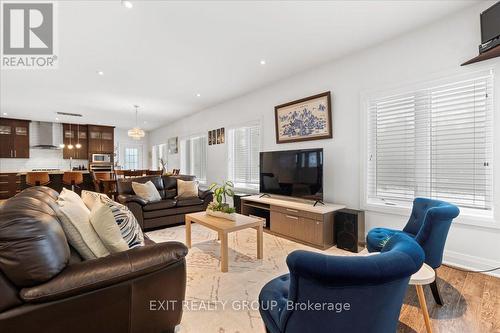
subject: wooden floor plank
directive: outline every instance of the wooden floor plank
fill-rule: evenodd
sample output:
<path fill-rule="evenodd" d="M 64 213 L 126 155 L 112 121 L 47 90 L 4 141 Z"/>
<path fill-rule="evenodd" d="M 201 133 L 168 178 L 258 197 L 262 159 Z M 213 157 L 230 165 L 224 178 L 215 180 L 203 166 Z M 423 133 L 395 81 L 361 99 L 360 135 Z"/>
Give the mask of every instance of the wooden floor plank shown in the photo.
<path fill-rule="evenodd" d="M 464 272 L 453 268 L 443 266 L 438 269 L 438 285 L 445 305 L 440 306 L 435 303 L 429 287 L 424 288 L 426 300 L 429 311 L 433 333 L 500 333 L 500 279 L 485 274 Z M 426 333 L 425 326 L 414 287 L 410 285 L 402 308 L 397 333 Z"/>

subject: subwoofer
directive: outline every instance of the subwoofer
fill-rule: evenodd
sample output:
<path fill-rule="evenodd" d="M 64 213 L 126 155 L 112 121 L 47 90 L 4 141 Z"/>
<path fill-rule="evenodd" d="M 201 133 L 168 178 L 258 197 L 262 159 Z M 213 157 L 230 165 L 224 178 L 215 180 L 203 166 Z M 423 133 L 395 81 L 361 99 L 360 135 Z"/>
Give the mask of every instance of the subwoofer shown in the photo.
<path fill-rule="evenodd" d="M 357 253 L 358 251 L 358 243 L 364 244 L 365 229 L 364 226 L 364 212 L 362 211 L 347 209 L 342 209 L 335 214 L 334 227 L 335 237 L 336 243 L 338 248 Z"/>

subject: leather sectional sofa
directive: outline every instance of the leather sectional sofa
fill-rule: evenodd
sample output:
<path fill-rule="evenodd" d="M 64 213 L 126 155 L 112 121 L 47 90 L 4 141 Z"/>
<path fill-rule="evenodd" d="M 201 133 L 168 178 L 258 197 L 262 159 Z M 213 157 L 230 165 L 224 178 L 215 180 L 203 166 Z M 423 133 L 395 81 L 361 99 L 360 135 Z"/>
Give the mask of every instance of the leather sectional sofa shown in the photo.
<path fill-rule="evenodd" d="M 31 332 L 71 333 L 88 332 L 174 332 L 175 326 L 180 323 L 182 314 L 182 302 L 185 298 L 186 278 L 185 256 L 188 250 L 182 243 L 170 242 L 156 244 L 148 239 L 145 246 L 114 254 L 101 258 L 84 261 L 68 243 L 56 214 L 58 193 L 47 187 L 33 187 L 22 192 L 0 205 L 0 332 L 18 333 Z M 159 307 L 160 302 L 171 302 L 168 309 Z"/>
<path fill-rule="evenodd" d="M 134 214 L 143 230 L 164 226 L 177 224 L 185 222 L 184 218 L 187 213 L 197 212 L 206 210 L 207 206 L 213 199 L 213 194 L 210 190 L 198 192 L 198 197 L 181 199 L 177 197 L 177 179 L 188 181 L 196 180 L 195 176 L 181 175 L 177 176 L 149 176 L 118 180 L 117 186 L 118 194 L 117 200 L 128 207 Z M 162 200 L 154 202 L 148 202 L 133 193 L 132 182 L 146 183 L 147 181 L 151 181 L 159 192 Z"/>

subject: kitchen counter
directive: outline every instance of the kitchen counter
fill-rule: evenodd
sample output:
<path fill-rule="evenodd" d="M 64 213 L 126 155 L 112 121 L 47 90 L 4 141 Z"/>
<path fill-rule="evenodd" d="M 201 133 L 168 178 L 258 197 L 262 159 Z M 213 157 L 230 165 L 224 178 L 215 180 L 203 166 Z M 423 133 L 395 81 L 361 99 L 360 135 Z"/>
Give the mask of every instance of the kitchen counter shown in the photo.
<path fill-rule="evenodd" d="M 17 175 L 25 175 L 29 172 L 46 172 L 50 175 L 63 175 L 65 171 L 66 172 L 70 170 L 53 170 L 51 171 L 19 171 L 18 170 Z M 90 173 L 89 170 L 73 170 L 73 172 L 81 172 L 84 174 L 88 174 Z M 10 173 L 8 172 L 1 172 L 4 173 Z"/>

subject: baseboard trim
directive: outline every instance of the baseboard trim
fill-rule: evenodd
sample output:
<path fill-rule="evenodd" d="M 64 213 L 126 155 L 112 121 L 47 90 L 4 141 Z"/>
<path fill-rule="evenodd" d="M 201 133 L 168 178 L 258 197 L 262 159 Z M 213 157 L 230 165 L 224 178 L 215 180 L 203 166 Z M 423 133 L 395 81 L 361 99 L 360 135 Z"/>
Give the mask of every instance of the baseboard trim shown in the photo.
<path fill-rule="evenodd" d="M 444 258 L 443 262 L 448 265 L 453 266 L 460 268 L 477 271 L 480 270 L 486 270 L 498 267 L 500 267 L 500 262 L 497 261 L 469 255 L 453 251 L 444 251 Z M 485 273 L 484 274 L 500 278 L 500 270 L 496 270 L 496 271 Z"/>

